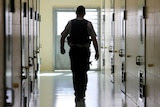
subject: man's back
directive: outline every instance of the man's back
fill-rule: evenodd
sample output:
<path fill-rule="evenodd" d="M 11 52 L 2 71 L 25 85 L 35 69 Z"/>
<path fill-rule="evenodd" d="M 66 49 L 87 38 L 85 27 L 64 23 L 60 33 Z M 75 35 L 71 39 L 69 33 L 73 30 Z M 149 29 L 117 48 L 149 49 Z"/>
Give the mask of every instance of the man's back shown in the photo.
<path fill-rule="evenodd" d="M 88 44 L 89 42 L 89 35 L 87 29 L 87 25 L 88 21 L 84 19 L 82 20 L 73 19 L 72 21 L 71 19 L 71 30 L 70 37 L 71 43 L 76 44 Z"/>
<path fill-rule="evenodd" d="M 89 69 L 89 60 L 90 54 L 89 45 L 87 45 L 85 44 L 89 44 L 89 35 L 90 35 L 93 42 L 94 47 L 96 52 L 95 57 L 96 61 L 99 57 L 98 46 L 96 38 L 96 35 L 92 25 L 91 22 L 88 21 L 84 19 L 85 11 L 85 7 L 83 6 L 78 6 L 76 12 L 77 16 L 76 19 L 69 21 L 64 30 L 61 34 L 62 35 L 61 40 L 61 53 L 64 54 L 65 52 L 64 45 L 65 39 L 68 35 L 68 34 L 70 35 L 68 39 L 71 44 L 70 46 L 71 46 L 69 54 L 71 63 L 71 68 L 73 76 L 73 84 L 75 92 L 75 102 L 84 101 L 85 94 L 87 87 L 88 78 L 87 76 L 87 72 Z"/>

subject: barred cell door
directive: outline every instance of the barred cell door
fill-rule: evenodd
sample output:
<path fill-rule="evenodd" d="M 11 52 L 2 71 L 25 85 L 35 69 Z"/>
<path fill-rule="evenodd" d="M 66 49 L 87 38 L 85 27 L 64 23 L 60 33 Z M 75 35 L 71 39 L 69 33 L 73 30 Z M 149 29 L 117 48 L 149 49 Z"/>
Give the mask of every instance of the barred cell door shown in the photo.
<path fill-rule="evenodd" d="M 146 83 L 146 0 L 138 0 L 138 30 L 139 28 L 138 33 L 139 37 L 138 41 L 139 39 L 138 45 L 139 49 L 138 54 L 136 57 L 136 64 L 138 67 L 138 72 L 139 86 L 139 90 L 138 95 L 139 99 L 138 103 L 139 107 L 146 107 L 146 97 L 145 93 Z"/>

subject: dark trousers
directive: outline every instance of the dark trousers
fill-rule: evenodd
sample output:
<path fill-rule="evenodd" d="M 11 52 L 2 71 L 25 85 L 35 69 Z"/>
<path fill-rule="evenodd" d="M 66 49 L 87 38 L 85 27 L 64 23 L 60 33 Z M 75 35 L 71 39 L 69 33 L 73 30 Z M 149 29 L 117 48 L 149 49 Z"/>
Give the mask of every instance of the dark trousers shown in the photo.
<path fill-rule="evenodd" d="M 78 98 L 82 98 L 85 97 L 85 93 L 87 86 L 88 79 L 87 74 L 88 69 L 89 71 L 89 61 L 90 53 L 89 48 L 71 47 L 69 54 L 70 55 L 71 67 L 72 72 L 73 76 L 73 84 L 75 92 L 75 96 Z"/>

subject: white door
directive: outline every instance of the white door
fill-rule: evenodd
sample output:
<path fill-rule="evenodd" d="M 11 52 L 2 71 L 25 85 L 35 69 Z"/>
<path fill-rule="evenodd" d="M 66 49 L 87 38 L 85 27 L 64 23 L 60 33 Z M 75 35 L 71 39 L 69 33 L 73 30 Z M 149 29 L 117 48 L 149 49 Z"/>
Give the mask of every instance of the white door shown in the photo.
<path fill-rule="evenodd" d="M 6 93 L 5 102 L 5 106 L 12 106 L 14 103 L 14 92 L 12 86 L 12 81 L 13 77 L 12 79 L 13 74 L 12 67 L 12 60 L 13 62 L 12 57 L 13 59 L 12 46 L 13 37 L 12 30 L 12 16 L 15 10 L 15 6 L 13 0 L 12 2 L 8 0 L 6 0 L 5 3 L 5 95 Z"/>
<path fill-rule="evenodd" d="M 121 72 L 120 70 L 121 74 L 121 92 L 123 93 L 122 96 L 122 106 L 123 106 L 125 107 L 126 105 L 125 101 L 126 103 L 126 0 L 123 0 L 123 4 L 121 6 L 121 31 L 120 46 L 119 55 L 121 62 Z"/>
<path fill-rule="evenodd" d="M 139 87 L 139 97 L 138 106 L 141 107 L 146 107 L 146 97 L 145 93 L 146 83 L 146 49 L 145 51 L 146 47 L 146 12 L 145 14 L 146 10 L 146 1 L 144 0 L 139 0 L 138 7 L 139 7 L 138 9 L 138 13 L 139 25 L 138 23 L 139 32 L 138 30 L 139 36 L 139 41 L 138 45 L 139 49 L 138 54 L 136 58 L 136 64 L 138 67 L 138 71 Z"/>

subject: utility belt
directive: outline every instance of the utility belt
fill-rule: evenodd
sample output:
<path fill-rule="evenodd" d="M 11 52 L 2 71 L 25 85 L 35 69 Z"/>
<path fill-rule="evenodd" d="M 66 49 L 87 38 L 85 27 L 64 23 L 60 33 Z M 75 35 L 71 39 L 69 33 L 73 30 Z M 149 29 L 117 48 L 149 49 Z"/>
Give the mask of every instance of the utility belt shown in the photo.
<path fill-rule="evenodd" d="M 90 44 L 89 43 L 83 44 L 75 44 L 69 43 L 69 46 L 72 47 L 78 47 L 85 48 L 89 48 L 90 46 Z"/>
<path fill-rule="evenodd" d="M 68 45 L 71 47 L 78 47 L 85 48 L 89 48 L 91 43 L 91 40 L 89 40 L 89 43 L 81 44 L 76 44 L 71 42 L 70 36 L 67 37 Z"/>

